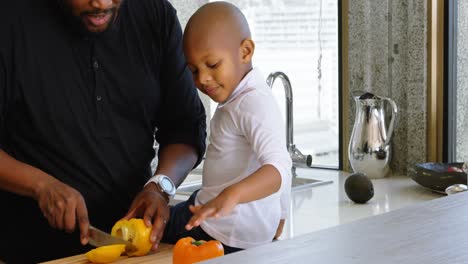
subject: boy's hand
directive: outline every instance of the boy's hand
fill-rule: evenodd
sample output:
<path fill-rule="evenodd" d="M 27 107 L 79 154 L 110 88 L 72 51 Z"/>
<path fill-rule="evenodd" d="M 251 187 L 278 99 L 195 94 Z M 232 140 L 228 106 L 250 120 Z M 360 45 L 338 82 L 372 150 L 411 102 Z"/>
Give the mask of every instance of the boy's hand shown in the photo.
<path fill-rule="evenodd" d="M 215 198 L 207 203 L 203 205 L 193 206 L 192 204 L 189 208 L 193 214 L 193 215 L 185 227 L 188 230 L 198 226 L 207 218 L 212 218 L 210 217 L 218 218 L 230 214 L 235 206 L 239 203 L 238 195 L 234 192 L 230 192 L 228 187 Z"/>

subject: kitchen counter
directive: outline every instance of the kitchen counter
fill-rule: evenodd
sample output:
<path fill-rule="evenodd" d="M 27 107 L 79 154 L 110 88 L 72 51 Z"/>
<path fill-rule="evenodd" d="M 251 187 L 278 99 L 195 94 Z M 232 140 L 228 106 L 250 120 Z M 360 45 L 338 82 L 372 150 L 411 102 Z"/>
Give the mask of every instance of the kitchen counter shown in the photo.
<path fill-rule="evenodd" d="M 291 198 L 291 207 L 290 216 L 286 223 L 284 230 L 279 242 L 272 243 L 285 246 L 285 250 L 277 250 L 277 252 L 284 252 L 292 247 L 286 242 L 302 235 L 339 226 L 360 220 L 374 219 L 369 217 L 383 214 L 398 209 L 414 205 L 445 196 L 423 188 L 406 176 L 392 176 L 385 178 L 372 180 L 374 187 L 374 196 L 367 204 L 356 204 L 349 200 L 344 191 L 344 183 L 349 173 L 333 170 L 311 169 L 296 169 L 300 177 L 332 181 L 331 183 L 293 192 Z M 164 250 L 158 253 L 144 257 L 132 258 L 123 257 L 117 263 L 145 263 L 157 260 L 158 263 L 171 263 L 171 246 L 165 245 Z M 83 254 L 69 258 L 55 261 L 50 263 L 87 263 Z M 369 232 L 362 232 L 361 236 L 366 238 Z M 188 197 L 175 196 L 178 200 L 182 200 Z M 212 263 L 219 263 L 219 259 Z"/>
<path fill-rule="evenodd" d="M 277 242 L 225 256 L 220 259 L 215 259 L 202 262 L 207 264 L 222 263 L 230 263 L 257 264 L 262 263 L 277 264 L 290 263 L 301 264 L 312 263 L 383 264 L 408 264 L 421 263 L 428 264 L 451 263 L 468 263 L 468 257 L 468 196 L 468 192 L 464 192 L 420 203 L 387 213 L 363 219 L 289 239 Z"/>
<path fill-rule="evenodd" d="M 344 190 L 344 183 L 349 173 L 335 170 L 313 169 L 297 169 L 298 175 L 305 178 L 309 178 L 325 180 L 332 180 L 333 183 L 313 187 L 308 189 L 295 191 L 291 197 L 291 208 L 290 217 L 286 222 L 285 229 L 280 239 L 286 239 L 319 230 L 339 225 L 360 219 L 385 213 L 401 208 L 426 201 L 446 196 L 422 187 L 407 176 L 399 176 L 393 175 L 385 178 L 372 180 L 374 188 L 374 197 L 365 204 L 356 204 L 349 199 Z"/>
<path fill-rule="evenodd" d="M 330 181 L 334 181 L 330 184 L 316 186 L 302 190 L 293 191 L 291 198 L 291 211 L 283 233 L 280 239 L 287 239 L 299 235 L 331 227 L 359 219 L 384 213 L 414 204 L 433 199 L 443 197 L 444 195 L 433 192 L 420 186 L 407 176 L 395 175 L 380 179 L 373 179 L 374 191 L 374 196 L 367 204 L 356 204 L 349 200 L 344 191 L 344 183 L 349 173 L 336 170 L 301 168 L 297 168 L 298 177 Z M 196 171 L 187 178 L 183 185 L 188 186 L 195 185 L 199 185 L 201 180 L 200 171 Z M 176 195 L 176 201 L 172 201 L 172 205 L 189 197 L 182 195 Z M 191 191 L 198 188 L 190 187 Z"/>

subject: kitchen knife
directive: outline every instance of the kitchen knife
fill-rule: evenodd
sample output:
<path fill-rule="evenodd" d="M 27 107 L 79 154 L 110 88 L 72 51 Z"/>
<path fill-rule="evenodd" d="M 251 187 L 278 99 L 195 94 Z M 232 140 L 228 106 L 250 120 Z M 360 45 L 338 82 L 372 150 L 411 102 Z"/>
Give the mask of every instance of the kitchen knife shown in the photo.
<path fill-rule="evenodd" d="M 136 251 L 136 248 L 131 242 L 127 241 L 115 236 L 113 236 L 101 230 L 90 225 L 89 230 L 89 244 L 94 245 L 92 246 L 99 247 L 108 245 L 119 244 L 124 244 L 127 252 L 131 252 Z"/>

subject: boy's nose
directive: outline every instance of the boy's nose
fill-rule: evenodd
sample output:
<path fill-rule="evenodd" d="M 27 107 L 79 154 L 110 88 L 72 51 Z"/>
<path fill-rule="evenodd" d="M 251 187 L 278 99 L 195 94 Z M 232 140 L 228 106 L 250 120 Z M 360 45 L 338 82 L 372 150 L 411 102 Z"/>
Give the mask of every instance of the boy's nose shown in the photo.
<path fill-rule="evenodd" d="M 91 6 L 94 8 L 98 9 L 105 10 L 109 9 L 113 7 L 113 2 L 116 0 L 92 0 L 91 2 Z"/>
<path fill-rule="evenodd" d="M 207 83 L 211 80 L 212 80 L 212 78 L 210 74 L 204 72 L 200 72 L 198 78 L 199 78 L 199 82 L 202 84 L 206 84 Z"/>

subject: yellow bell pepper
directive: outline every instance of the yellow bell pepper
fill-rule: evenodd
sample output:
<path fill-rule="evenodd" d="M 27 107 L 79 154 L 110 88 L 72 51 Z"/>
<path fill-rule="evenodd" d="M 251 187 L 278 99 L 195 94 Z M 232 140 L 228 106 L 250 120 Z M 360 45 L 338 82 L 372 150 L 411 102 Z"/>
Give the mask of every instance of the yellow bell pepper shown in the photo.
<path fill-rule="evenodd" d="M 117 260 L 125 250 L 125 245 L 123 244 L 114 244 L 116 245 L 111 245 L 99 247 L 91 250 L 89 251 L 85 254 L 89 261 L 93 263 L 107 263 L 112 262 Z"/>
<path fill-rule="evenodd" d="M 224 249 L 222 243 L 216 240 L 206 241 L 201 240 L 196 242 L 192 237 L 186 237 L 177 241 L 174 247 L 173 252 L 173 264 L 190 264 L 194 263 L 224 255 Z"/>
<path fill-rule="evenodd" d="M 152 227 L 147 227 L 142 219 L 133 218 L 129 220 L 120 220 L 112 227 L 111 235 L 118 237 L 131 242 L 135 246 L 136 250 L 130 252 L 126 252 L 128 256 L 141 256 L 145 255 L 151 250 L 152 244 L 150 241 L 150 236 Z"/>

